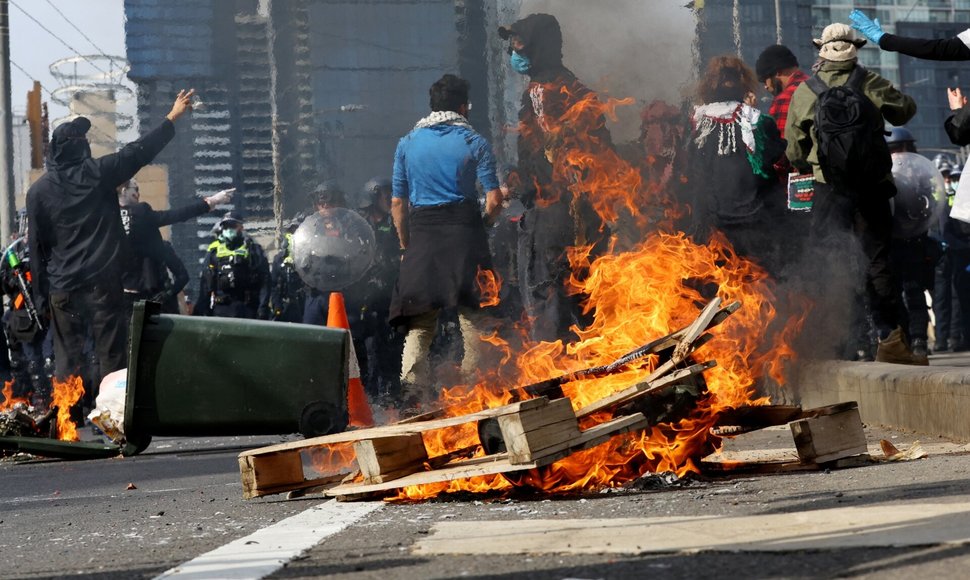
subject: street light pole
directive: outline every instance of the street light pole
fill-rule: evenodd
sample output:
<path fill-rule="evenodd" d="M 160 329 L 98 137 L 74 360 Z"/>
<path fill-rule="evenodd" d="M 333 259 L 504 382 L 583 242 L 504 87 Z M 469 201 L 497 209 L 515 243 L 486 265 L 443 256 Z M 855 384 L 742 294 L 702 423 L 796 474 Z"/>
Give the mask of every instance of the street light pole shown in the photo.
<path fill-rule="evenodd" d="M 13 168 L 13 151 L 10 67 L 10 57 L 8 0 L 0 0 L 0 243 L 5 247 L 14 231 L 16 210 L 15 203 L 15 190 Z"/>

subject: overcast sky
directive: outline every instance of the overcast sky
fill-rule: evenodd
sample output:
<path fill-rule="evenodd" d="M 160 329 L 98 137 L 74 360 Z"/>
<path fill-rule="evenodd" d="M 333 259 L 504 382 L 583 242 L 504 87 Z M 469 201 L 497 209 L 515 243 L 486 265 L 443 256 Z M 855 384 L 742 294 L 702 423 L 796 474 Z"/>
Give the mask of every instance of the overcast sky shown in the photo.
<path fill-rule="evenodd" d="M 49 72 L 50 64 L 62 58 L 76 56 L 75 50 L 83 55 L 105 53 L 109 55 L 125 56 L 124 19 L 123 0 L 11 0 L 9 9 L 11 54 L 12 104 L 14 112 L 23 113 L 26 108 L 26 93 L 32 86 L 32 80 L 39 80 L 45 88 L 52 91 L 61 85 Z M 51 121 L 68 113 L 67 109 L 50 101 L 49 94 L 45 91 L 44 100 L 49 102 Z M 133 101 L 122 109 L 134 112 Z M 40 22 L 49 32 L 32 20 L 30 16 Z M 73 28 L 72 23 L 84 34 Z M 25 71 L 20 71 L 14 63 Z"/>

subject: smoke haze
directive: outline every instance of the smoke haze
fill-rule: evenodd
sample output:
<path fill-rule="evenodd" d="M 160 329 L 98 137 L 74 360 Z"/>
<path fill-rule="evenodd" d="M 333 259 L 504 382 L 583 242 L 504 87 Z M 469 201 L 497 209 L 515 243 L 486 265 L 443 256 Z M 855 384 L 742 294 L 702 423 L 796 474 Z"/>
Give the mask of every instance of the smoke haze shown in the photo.
<path fill-rule="evenodd" d="M 640 106 L 622 107 L 619 112 L 620 121 L 610 128 L 617 143 L 636 139 L 639 133 L 639 109 L 645 103 L 659 98 L 679 105 L 693 75 L 692 46 L 696 24 L 693 12 L 684 7 L 684 0 L 611 0 L 607 2 L 591 2 L 587 0 L 523 0 L 519 11 L 520 17 L 537 12 L 551 13 L 560 21 L 564 40 L 564 64 L 592 89 L 615 98 L 634 97 Z"/>

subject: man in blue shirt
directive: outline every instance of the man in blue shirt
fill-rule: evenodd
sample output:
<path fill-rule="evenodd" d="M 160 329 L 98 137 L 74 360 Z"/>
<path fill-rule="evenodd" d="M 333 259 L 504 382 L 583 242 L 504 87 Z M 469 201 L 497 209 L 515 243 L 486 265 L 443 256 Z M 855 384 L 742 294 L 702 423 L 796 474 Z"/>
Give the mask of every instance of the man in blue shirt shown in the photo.
<path fill-rule="evenodd" d="M 428 402 L 434 397 L 428 356 L 441 309 L 457 308 L 464 346 L 463 375 L 470 378 L 478 364 L 481 347 L 482 296 L 477 281 L 482 272 L 492 268 L 485 227 L 492 224 L 501 212 L 503 198 L 496 175 L 495 161 L 489 144 L 467 122 L 469 82 L 447 73 L 430 88 L 431 115 L 420 120 L 399 143 L 395 154 L 391 211 L 403 254 L 399 278 L 394 291 L 390 311 L 391 325 L 407 327 L 402 363 L 402 387 L 409 402 L 417 405 Z M 485 212 L 479 205 L 476 180 L 486 193 Z"/>

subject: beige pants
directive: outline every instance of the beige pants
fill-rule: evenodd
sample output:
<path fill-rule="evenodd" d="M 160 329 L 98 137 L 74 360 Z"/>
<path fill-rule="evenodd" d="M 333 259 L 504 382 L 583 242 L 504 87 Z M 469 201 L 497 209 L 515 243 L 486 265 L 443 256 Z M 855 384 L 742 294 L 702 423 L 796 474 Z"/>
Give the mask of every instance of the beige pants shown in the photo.
<path fill-rule="evenodd" d="M 403 347 L 401 380 L 413 394 L 423 398 L 434 395 L 431 383 L 431 371 L 428 357 L 431 345 L 436 333 L 439 311 L 435 310 L 429 313 L 413 317 L 409 321 L 408 331 Z M 481 310 L 461 307 L 458 310 L 460 329 L 463 341 L 464 353 L 461 367 L 463 378 L 472 379 L 481 359 L 482 346 L 481 336 L 483 329 L 482 325 L 485 317 Z"/>

